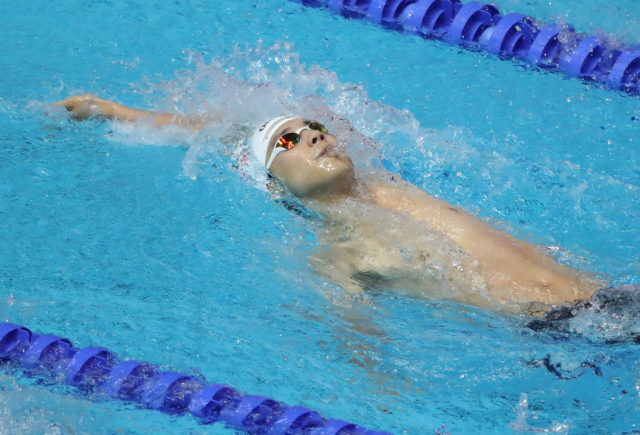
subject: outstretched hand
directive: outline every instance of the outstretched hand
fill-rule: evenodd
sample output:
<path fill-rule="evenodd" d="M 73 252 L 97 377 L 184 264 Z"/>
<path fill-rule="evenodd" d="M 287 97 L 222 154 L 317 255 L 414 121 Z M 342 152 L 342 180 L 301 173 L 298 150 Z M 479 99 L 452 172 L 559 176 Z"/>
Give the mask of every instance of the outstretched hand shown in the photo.
<path fill-rule="evenodd" d="M 160 128 L 166 125 L 177 125 L 194 131 L 198 131 L 205 127 L 208 122 L 208 118 L 204 116 L 185 116 L 173 113 L 168 113 L 140 110 L 128 107 L 112 101 L 103 99 L 91 94 L 84 94 L 67 98 L 54 104 L 57 106 L 64 106 L 69 112 L 70 118 L 79 121 L 84 121 L 94 116 L 96 117 L 136 123 L 141 119 L 150 117 L 152 122 L 156 127 Z"/>
<path fill-rule="evenodd" d="M 94 115 L 102 114 L 99 103 L 105 101 L 92 94 L 87 94 L 83 95 L 80 95 L 67 98 L 54 104 L 57 106 L 63 106 L 70 112 L 69 116 L 73 119 L 79 121 L 84 121 Z"/>

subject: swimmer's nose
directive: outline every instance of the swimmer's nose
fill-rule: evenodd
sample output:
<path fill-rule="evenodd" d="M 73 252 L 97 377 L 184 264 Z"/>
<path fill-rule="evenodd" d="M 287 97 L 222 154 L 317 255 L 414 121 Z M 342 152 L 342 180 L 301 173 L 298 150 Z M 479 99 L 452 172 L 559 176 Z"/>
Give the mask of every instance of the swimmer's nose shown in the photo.
<path fill-rule="evenodd" d="M 327 133 L 323 133 L 315 130 L 303 130 L 300 135 L 302 141 L 306 143 L 310 147 L 314 147 L 318 144 L 323 142 L 327 142 L 331 144 L 335 143 L 335 137 Z"/>

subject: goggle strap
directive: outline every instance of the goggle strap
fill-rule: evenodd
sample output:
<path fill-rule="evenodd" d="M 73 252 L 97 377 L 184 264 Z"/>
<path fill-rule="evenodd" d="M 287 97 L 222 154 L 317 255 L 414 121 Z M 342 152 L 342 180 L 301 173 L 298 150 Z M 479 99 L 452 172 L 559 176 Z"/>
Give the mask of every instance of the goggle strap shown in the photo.
<path fill-rule="evenodd" d="M 286 148 L 278 147 L 274 147 L 274 148 L 269 159 L 269 160 L 266 165 L 266 169 L 268 169 L 269 170 L 276 156 L 280 153 L 287 151 L 287 149 Z"/>

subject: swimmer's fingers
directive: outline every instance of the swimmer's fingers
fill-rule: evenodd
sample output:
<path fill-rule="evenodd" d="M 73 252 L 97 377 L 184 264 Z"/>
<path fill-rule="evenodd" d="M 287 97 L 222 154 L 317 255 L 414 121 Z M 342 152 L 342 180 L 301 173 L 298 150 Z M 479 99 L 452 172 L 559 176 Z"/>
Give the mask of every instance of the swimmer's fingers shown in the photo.
<path fill-rule="evenodd" d="M 73 119 L 79 121 L 84 121 L 96 113 L 96 111 L 99 113 L 98 107 L 96 103 L 101 99 L 91 94 L 84 94 L 86 95 L 73 96 L 53 104 L 59 106 L 63 106 L 70 112 L 69 116 Z"/>

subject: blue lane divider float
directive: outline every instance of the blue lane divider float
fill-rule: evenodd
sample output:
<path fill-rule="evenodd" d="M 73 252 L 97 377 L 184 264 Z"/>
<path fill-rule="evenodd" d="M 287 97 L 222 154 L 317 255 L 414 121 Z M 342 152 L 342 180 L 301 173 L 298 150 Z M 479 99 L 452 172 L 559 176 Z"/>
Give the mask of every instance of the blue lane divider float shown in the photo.
<path fill-rule="evenodd" d="M 53 375 L 62 375 L 66 383 L 83 389 L 101 392 L 106 396 L 115 399 L 137 402 L 168 414 L 191 413 L 202 424 L 210 424 L 220 421 L 233 429 L 259 435 L 392 435 L 386 432 L 368 430 L 358 425 L 340 420 L 323 418 L 319 413 L 302 406 L 289 406 L 269 398 L 257 395 L 244 395 L 230 386 L 215 384 L 203 385 L 200 380 L 179 372 L 160 372 L 152 364 L 135 361 L 120 361 L 114 353 L 103 347 L 88 347 L 75 350 L 70 340 L 53 335 L 41 335 L 33 333 L 27 328 L 10 323 L 0 324 L 0 361 L 12 360 L 31 370 L 43 370 Z"/>
<path fill-rule="evenodd" d="M 512 56 L 546 68 L 556 68 L 571 76 L 604 83 L 616 90 L 636 93 L 640 92 L 640 45 L 625 49 L 609 48 L 598 37 L 579 34 L 569 25 L 559 26 L 555 24 L 539 27 L 532 18 L 519 13 L 512 13 L 502 16 L 495 6 L 477 0 L 463 4 L 458 0 L 292 0 L 307 6 L 326 6 L 333 12 L 349 17 L 361 17 L 382 25 L 431 38 L 442 39 L 452 44 L 475 47 L 495 54 Z"/>

